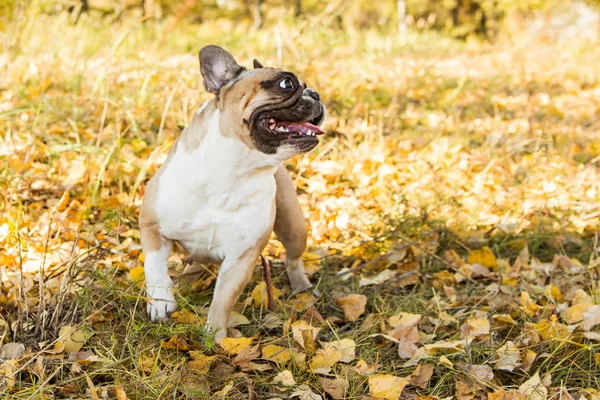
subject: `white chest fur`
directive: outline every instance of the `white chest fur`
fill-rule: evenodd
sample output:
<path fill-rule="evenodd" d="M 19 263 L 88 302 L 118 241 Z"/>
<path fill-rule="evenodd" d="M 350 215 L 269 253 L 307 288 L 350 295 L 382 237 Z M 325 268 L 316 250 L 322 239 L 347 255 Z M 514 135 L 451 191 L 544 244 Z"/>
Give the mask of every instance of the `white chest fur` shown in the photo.
<path fill-rule="evenodd" d="M 161 234 L 170 239 L 179 241 L 186 249 L 192 258 L 202 261 L 220 262 L 226 257 L 237 257 L 247 249 L 256 245 L 257 241 L 272 232 L 275 215 L 275 203 L 276 185 L 274 175 L 280 161 L 248 147 L 237 138 L 224 137 L 219 131 L 219 111 L 212 115 L 207 132 L 191 132 L 198 135 L 204 135 L 201 144 L 193 150 L 178 146 L 159 179 L 155 208 Z"/>

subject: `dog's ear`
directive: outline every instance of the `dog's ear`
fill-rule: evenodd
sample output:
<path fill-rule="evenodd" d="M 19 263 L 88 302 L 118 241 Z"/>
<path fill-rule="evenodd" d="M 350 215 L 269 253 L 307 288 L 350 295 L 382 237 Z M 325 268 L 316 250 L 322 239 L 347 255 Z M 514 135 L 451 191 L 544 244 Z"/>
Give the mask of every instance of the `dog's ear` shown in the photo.
<path fill-rule="evenodd" d="M 263 65 L 256 59 L 253 60 L 253 65 L 254 69 L 258 69 L 263 68 Z"/>
<path fill-rule="evenodd" d="M 199 53 L 200 68 L 206 90 L 211 93 L 217 94 L 221 88 L 239 76 L 245 69 L 236 62 L 232 55 L 220 47 L 212 45 L 209 45 L 202 48 Z"/>

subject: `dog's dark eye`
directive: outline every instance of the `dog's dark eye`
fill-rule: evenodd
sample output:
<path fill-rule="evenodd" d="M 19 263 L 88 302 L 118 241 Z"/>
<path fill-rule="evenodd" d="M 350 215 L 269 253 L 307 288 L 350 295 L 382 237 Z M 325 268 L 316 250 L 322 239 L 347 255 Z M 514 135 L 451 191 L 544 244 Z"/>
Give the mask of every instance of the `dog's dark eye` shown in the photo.
<path fill-rule="evenodd" d="M 290 89 L 294 88 L 294 84 L 292 80 L 290 78 L 286 78 L 281 81 L 280 80 L 279 86 L 284 89 Z"/>

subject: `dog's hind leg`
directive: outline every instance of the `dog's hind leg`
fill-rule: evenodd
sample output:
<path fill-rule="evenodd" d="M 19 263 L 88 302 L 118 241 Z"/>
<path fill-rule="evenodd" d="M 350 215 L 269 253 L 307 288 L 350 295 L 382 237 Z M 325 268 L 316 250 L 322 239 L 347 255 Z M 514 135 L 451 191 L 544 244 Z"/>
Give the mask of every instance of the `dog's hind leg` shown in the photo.
<path fill-rule="evenodd" d="M 307 233 L 304 216 L 301 209 L 297 196 L 294 184 L 286 169 L 282 165 L 275 174 L 277 186 L 276 199 L 276 216 L 274 226 L 275 233 L 286 249 L 286 269 L 293 292 L 296 293 L 309 289 L 312 285 L 305 274 L 303 262 L 301 257 L 306 247 Z"/>
<path fill-rule="evenodd" d="M 173 244 L 172 241 L 160 234 L 155 216 L 151 208 L 151 201 L 145 200 L 141 208 L 140 221 L 141 242 L 145 257 L 144 264 L 144 268 L 146 283 L 146 290 L 148 298 L 147 311 L 149 316 L 153 321 L 160 320 L 166 320 L 169 316 L 176 308 L 176 303 L 173 292 L 173 283 L 168 273 L 167 260 L 171 252 Z"/>

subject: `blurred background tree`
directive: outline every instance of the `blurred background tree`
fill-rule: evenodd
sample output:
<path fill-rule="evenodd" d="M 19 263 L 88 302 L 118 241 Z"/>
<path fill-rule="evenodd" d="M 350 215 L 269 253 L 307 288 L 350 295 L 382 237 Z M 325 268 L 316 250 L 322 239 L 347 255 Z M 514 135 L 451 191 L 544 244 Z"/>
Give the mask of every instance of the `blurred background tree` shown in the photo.
<path fill-rule="evenodd" d="M 397 30 L 402 32 L 408 29 L 441 31 L 456 38 L 463 39 L 474 36 L 488 40 L 495 39 L 509 17 L 521 19 L 553 10 L 557 13 L 575 8 L 598 9 L 600 0 L 384 0 L 380 1 L 358 0 L 335 0 L 331 1 L 315 0 L 105 0 L 0 0 L 0 29 L 6 29 L 7 22 L 18 8 L 28 8 L 36 12 L 50 14 L 68 11 L 73 14 L 73 22 L 77 23 L 83 13 L 117 21 L 125 14 L 133 13 L 140 16 L 143 20 L 171 18 L 174 24 L 183 20 L 200 23 L 204 20 L 218 18 L 227 18 L 237 22 L 248 21 L 256 30 L 285 18 L 321 18 L 324 23 L 343 29 L 377 29 L 386 31 Z"/>

